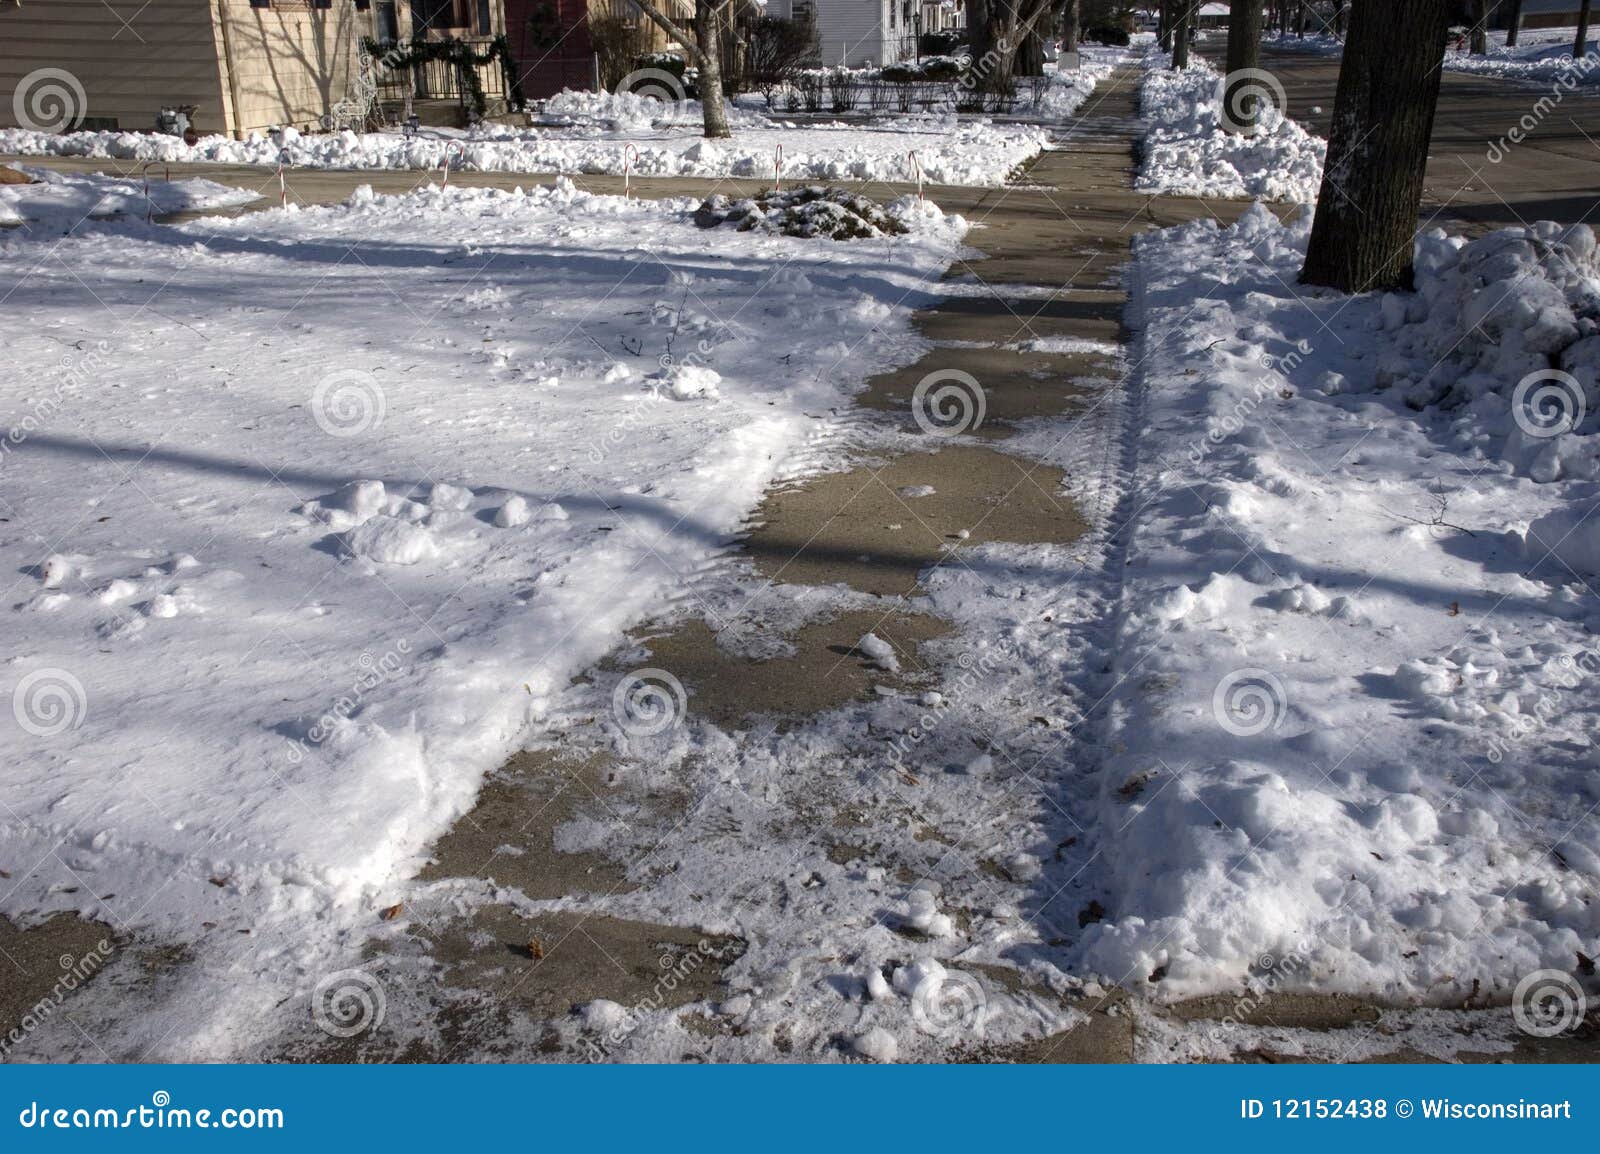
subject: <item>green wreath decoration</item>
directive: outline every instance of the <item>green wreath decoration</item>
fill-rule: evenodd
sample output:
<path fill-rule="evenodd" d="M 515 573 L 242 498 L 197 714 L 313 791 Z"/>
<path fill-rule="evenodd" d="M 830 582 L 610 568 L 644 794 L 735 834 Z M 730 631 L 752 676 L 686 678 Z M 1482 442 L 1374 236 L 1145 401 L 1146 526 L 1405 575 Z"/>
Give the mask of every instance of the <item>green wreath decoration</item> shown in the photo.
<path fill-rule="evenodd" d="M 364 37 L 361 44 L 366 52 L 392 69 L 409 69 L 418 64 L 441 61 L 451 64 L 455 69 L 462 88 L 470 100 L 476 118 L 484 117 L 487 107 L 487 98 L 477 74 L 476 68 L 498 61 L 502 71 L 508 103 L 513 110 L 522 111 L 527 104 L 507 37 L 502 33 L 493 39 L 484 53 L 475 52 L 469 44 L 459 39 L 432 40 L 416 38 L 405 44 L 382 45 L 372 38 Z"/>

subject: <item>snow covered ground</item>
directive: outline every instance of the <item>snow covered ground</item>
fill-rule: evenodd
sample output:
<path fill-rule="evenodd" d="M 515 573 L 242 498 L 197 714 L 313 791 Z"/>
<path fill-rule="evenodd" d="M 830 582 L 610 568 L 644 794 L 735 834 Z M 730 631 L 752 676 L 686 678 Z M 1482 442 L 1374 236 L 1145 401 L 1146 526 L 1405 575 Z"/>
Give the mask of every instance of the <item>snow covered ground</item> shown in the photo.
<path fill-rule="evenodd" d="M 1182 72 L 1169 69 L 1167 55 L 1154 51 L 1146 56 L 1140 94 L 1141 113 L 1147 124 L 1136 187 L 1141 191 L 1166 194 L 1223 197 L 1260 197 L 1270 200 L 1312 204 L 1319 193 L 1326 141 L 1306 131 L 1286 113 L 1283 91 L 1265 72 L 1253 90 L 1263 98 L 1258 130 L 1249 136 L 1230 131 L 1219 89 L 1221 74 L 1198 56 Z"/>
<path fill-rule="evenodd" d="M 565 127 L 516 129 L 494 126 L 463 134 L 338 133 L 303 135 L 292 129 L 237 141 L 221 136 L 202 137 L 193 147 L 173 136 L 89 131 L 55 135 L 18 129 L 0 130 L 0 152 L 118 159 L 276 165 L 281 155 L 296 167 L 363 169 L 431 169 L 449 163 L 480 171 L 620 175 L 627 169 L 641 176 L 772 177 L 780 144 L 786 179 L 863 180 L 915 180 L 913 150 L 929 182 L 957 185 L 998 186 L 1020 164 L 1038 154 L 1048 137 L 1046 130 L 1031 126 L 1004 126 L 946 118 L 907 117 L 874 127 L 828 124 L 801 126 L 776 122 L 736 129 L 730 141 L 706 141 L 692 117 L 674 114 L 643 128 L 627 103 L 640 103 L 639 98 L 584 94 L 588 116 Z"/>
<path fill-rule="evenodd" d="M 324 974 L 388 884 L 415 871 L 424 848 L 472 804 L 483 775 L 518 747 L 555 696 L 722 549 L 777 470 L 866 372 L 911 360 L 920 346 L 902 319 L 956 252 L 965 224 L 911 198 L 896 207 L 910 234 L 848 244 L 694 227 L 691 201 L 650 202 L 584 194 L 566 182 L 526 194 L 453 188 L 170 226 L 86 221 L 67 236 L 0 231 L 6 297 L 29 321 L 4 329 L 3 555 L 10 622 L 3 685 L 17 723 L 3 732 L 0 912 L 12 918 L 68 909 L 192 951 L 158 1057 L 238 1055 L 277 1024 L 267 1011 Z M 6 192 L 18 212 L 58 194 L 52 183 Z"/>
<path fill-rule="evenodd" d="M 159 167 L 152 170 L 152 179 L 147 183 L 139 179 L 110 179 L 99 176 L 81 176 L 25 166 L 19 168 L 34 179 L 34 184 L 0 184 L 0 226 L 22 227 L 71 228 L 86 218 L 100 219 L 116 216 L 141 216 L 233 206 L 259 199 L 255 193 L 205 180 L 194 179 L 169 182 L 162 179 Z"/>
<path fill-rule="evenodd" d="M 1543 224 L 1465 242 L 1434 231 L 1419 240 L 1418 292 L 1350 297 L 1295 285 L 1310 219 L 1285 227 L 1258 205 L 1230 230 L 1206 221 L 1142 238 L 1136 248 L 1142 499 L 1129 549 L 1121 622 L 1112 650 L 1117 684 L 1097 828 L 1108 918 L 1091 928 L 1080 961 L 1115 978 L 1161 973 L 1160 994 L 1173 997 L 1272 979 L 1278 986 L 1357 991 L 1456 1005 L 1505 998 L 1519 977 L 1541 968 L 1578 972 L 1600 928 L 1594 878 L 1600 870 L 1600 682 L 1593 581 L 1600 570 L 1600 435 L 1600 274 L 1591 230 Z"/>
<path fill-rule="evenodd" d="M 202 137 L 192 146 L 172 136 L 111 132 L 42 133 L 23 129 L 0 129 L 0 153 L 94 157 L 119 160 L 277 165 L 281 158 L 296 167 L 422 170 L 439 168 L 446 162 L 478 171 L 617 175 L 769 178 L 775 174 L 780 147 L 785 180 L 914 181 L 919 174 L 935 185 L 999 186 L 1022 164 L 1036 156 L 1050 139 L 1047 127 L 958 116 L 953 113 L 881 114 L 870 124 L 785 119 L 743 104 L 731 111 L 733 138 L 710 143 L 701 136 L 701 109 L 697 101 L 663 101 L 626 93 L 565 92 L 544 103 L 532 128 L 485 125 L 467 132 L 429 130 L 410 138 L 398 133 L 302 134 L 292 127 L 238 141 L 219 135 Z M 1097 84 L 1128 58 L 1124 49 L 1089 49 L 1077 73 L 1049 72 L 1037 99 L 1026 93 L 1015 115 L 1063 122 L 1077 112 Z"/>

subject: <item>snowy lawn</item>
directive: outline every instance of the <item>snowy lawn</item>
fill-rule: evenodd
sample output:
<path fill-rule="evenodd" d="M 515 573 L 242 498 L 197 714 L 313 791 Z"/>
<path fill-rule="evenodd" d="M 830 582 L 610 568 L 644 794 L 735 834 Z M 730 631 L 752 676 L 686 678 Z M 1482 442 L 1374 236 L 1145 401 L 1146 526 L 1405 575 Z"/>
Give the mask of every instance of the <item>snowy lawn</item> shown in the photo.
<path fill-rule="evenodd" d="M 1284 227 L 1259 204 L 1224 232 L 1208 221 L 1153 235 L 1137 244 L 1146 491 L 1131 541 L 1122 622 L 1113 650 L 1119 684 L 1100 819 L 1109 918 L 1092 928 L 1082 962 L 1117 977 L 1162 973 L 1161 994 L 1175 996 L 1270 980 L 1279 986 L 1359 991 L 1458 1005 L 1504 999 L 1520 976 L 1542 968 L 1582 971 L 1600 928 L 1595 878 L 1600 869 L 1600 685 L 1594 574 L 1600 570 L 1600 435 L 1600 277 L 1591 230 L 1546 224 L 1498 232 L 1469 244 L 1436 231 L 1419 238 L 1418 292 L 1348 297 L 1296 285 L 1310 219 Z"/>
<path fill-rule="evenodd" d="M 109 179 L 97 176 L 81 176 L 25 166 L 19 168 L 37 182 L 32 184 L 0 184 L 0 226 L 43 226 L 70 229 L 84 219 L 160 214 L 235 206 L 259 199 L 255 193 L 205 180 L 195 179 L 167 182 L 156 168 L 148 187 L 140 179 Z"/>
<path fill-rule="evenodd" d="M 1314 203 L 1319 191 L 1326 141 L 1308 132 L 1282 111 L 1282 93 L 1266 87 L 1256 89 L 1265 99 L 1256 135 L 1244 135 L 1228 130 L 1219 90 L 1221 73 L 1196 56 L 1184 71 L 1171 71 L 1165 53 L 1147 54 L 1140 95 L 1141 113 L 1147 126 L 1136 187 L 1141 191 L 1164 194 L 1221 197 L 1253 197 L 1300 203 Z"/>
<path fill-rule="evenodd" d="M 441 189 L 171 227 L 85 222 L 73 233 L 0 231 L 7 308 L 27 321 L 4 329 L 1 553 L 9 580 L 5 689 L 18 722 L 3 733 L 0 913 L 13 917 L 73 909 L 154 941 L 185 941 L 218 984 L 197 989 L 176 1053 L 239 1053 L 271 1003 L 309 987 L 378 897 L 473 800 L 482 778 L 535 730 L 551 701 L 724 546 L 774 473 L 867 372 L 914 359 L 919 347 L 902 320 L 954 254 L 966 225 L 912 199 L 895 206 L 909 234 L 848 244 L 694 226 L 691 201 L 651 202 L 587 195 L 566 182 L 530 193 Z"/>
<path fill-rule="evenodd" d="M 515 129 L 490 124 L 467 133 L 433 132 L 410 138 L 394 133 L 303 135 L 291 128 L 238 141 L 222 136 L 203 137 L 193 147 L 174 137 L 135 133 L 83 132 L 55 135 L 19 129 L 0 130 L 0 153 L 65 155 L 128 160 L 276 165 L 281 157 L 299 168 L 430 169 L 449 162 L 478 171 L 607 174 L 616 175 L 765 178 L 775 176 L 781 148 L 783 176 L 790 180 L 914 181 L 920 175 L 936 185 L 998 186 L 1045 147 L 1050 135 L 1045 127 L 960 118 L 954 114 L 890 115 L 869 124 L 788 121 L 745 108 L 733 111 L 734 136 L 714 143 L 701 137 L 699 105 L 692 101 L 668 102 L 627 94 L 566 92 L 546 102 L 537 127 Z M 1040 98 L 1018 112 L 1061 121 L 1073 114 L 1122 58 L 1120 54 L 1091 55 L 1080 74 L 1051 74 Z"/>

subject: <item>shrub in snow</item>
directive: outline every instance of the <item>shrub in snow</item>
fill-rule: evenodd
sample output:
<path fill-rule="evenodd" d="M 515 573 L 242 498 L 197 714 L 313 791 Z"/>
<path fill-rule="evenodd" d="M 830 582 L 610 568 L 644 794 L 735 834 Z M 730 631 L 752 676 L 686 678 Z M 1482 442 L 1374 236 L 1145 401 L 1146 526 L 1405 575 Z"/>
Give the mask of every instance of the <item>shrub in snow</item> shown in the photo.
<path fill-rule="evenodd" d="M 825 237 L 837 240 L 859 239 L 904 234 L 910 229 L 895 213 L 867 197 L 841 189 L 815 186 L 779 191 L 767 191 L 754 198 L 734 199 L 716 194 L 696 209 L 695 222 L 706 229 L 730 223 L 742 231 L 756 230 L 806 238 Z"/>

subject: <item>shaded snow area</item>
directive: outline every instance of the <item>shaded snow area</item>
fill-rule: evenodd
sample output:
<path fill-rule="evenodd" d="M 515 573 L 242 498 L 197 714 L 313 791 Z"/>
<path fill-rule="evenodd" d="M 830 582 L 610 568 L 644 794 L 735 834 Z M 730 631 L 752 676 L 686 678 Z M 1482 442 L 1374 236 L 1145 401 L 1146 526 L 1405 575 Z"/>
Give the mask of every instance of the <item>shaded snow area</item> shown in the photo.
<path fill-rule="evenodd" d="M 1591 230 L 1547 225 L 1500 231 L 1469 244 L 1435 231 L 1419 239 L 1416 293 L 1348 297 L 1295 284 L 1309 225 L 1283 226 L 1258 204 L 1227 231 L 1208 221 L 1148 236 L 1136 246 L 1144 488 L 1129 547 L 1121 623 L 1112 650 L 1116 685 L 1101 801 L 1097 888 L 1109 913 L 1084 940 L 1082 964 L 1173 997 L 1255 983 L 1379 994 L 1456 1005 L 1505 997 L 1521 976 L 1544 967 L 1578 973 L 1600 930 L 1597 764 L 1600 760 L 1600 617 L 1592 588 L 1600 562 L 1595 406 L 1600 387 L 1600 277 Z"/>
<path fill-rule="evenodd" d="M 4 729 L 0 855 L 22 872 L 0 888 L 0 914 L 32 920 L 57 909 L 102 919 L 151 943 L 185 942 L 194 957 L 163 994 L 163 1037 L 100 1039 L 153 1058 L 243 1055 L 279 1022 L 270 1008 L 298 996 L 358 945 L 384 887 L 414 873 L 427 846 L 472 804 L 483 776 L 540 729 L 553 700 L 726 545 L 774 474 L 868 371 L 912 361 L 922 348 L 903 319 L 954 255 L 966 225 L 927 204 L 904 210 L 907 235 L 848 243 L 696 228 L 691 200 L 650 203 L 581 193 L 564 181 L 532 193 L 430 188 L 397 198 L 360 191 L 346 205 L 163 226 L 85 222 L 69 238 L 0 231 L 0 264 L 26 287 L 28 322 L 0 332 L 8 429 L 0 450 L 8 644 L 2 685 L 19 724 Z"/>
<path fill-rule="evenodd" d="M 202 137 L 192 147 L 176 137 L 137 133 L 83 132 L 55 135 L 20 129 L 0 129 L 0 152 L 140 160 L 276 165 L 281 157 L 297 168 L 430 169 L 449 163 L 478 171 L 561 173 L 666 176 L 771 178 L 780 145 L 786 179 L 915 181 L 917 164 L 927 182 L 953 185 L 1000 186 L 1015 168 L 1039 154 L 1050 135 L 1044 127 L 963 120 L 954 116 L 907 116 L 863 126 L 840 123 L 792 124 L 748 112 L 739 113 L 731 140 L 704 140 L 697 106 L 608 93 L 569 93 L 551 100 L 559 125 L 529 128 L 483 127 L 464 134 L 439 133 L 408 138 L 398 133 L 301 134 L 292 127 L 238 141 L 219 135 Z"/>
<path fill-rule="evenodd" d="M 70 229 L 86 218 L 98 219 L 119 216 L 139 216 L 235 206 L 259 199 L 255 193 L 197 178 L 170 182 L 161 179 L 158 169 L 149 183 L 137 178 L 116 178 L 96 174 L 76 175 L 25 166 L 19 168 L 36 182 L 28 184 L 0 184 L 0 226 Z"/>
<path fill-rule="evenodd" d="M 1481 57 L 1459 50 L 1447 51 L 1443 63 L 1445 70 L 1471 73 L 1520 82 L 1546 83 L 1561 82 L 1567 87 L 1600 84 L 1600 49 L 1593 38 L 1586 41 L 1584 58 L 1575 60 L 1573 54 L 1576 31 L 1575 27 L 1523 29 L 1517 46 L 1508 48 L 1504 44 L 1505 30 L 1491 30 L 1489 37 L 1489 52 Z"/>
<path fill-rule="evenodd" d="M 1319 193 L 1326 140 L 1311 134 L 1283 112 L 1283 93 L 1265 82 L 1253 89 L 1263 104 L 1256 132 L 1246 136 L 1228 129 L 1229 118 L 1220 95 L 1221 73 L 1196 56 L 1185 70 L 1172 71 L 1164 54 L 1154 53 L 1145 57 L 1140 93 L 1141 114 L 1147 125 L 1136 186 L 1139 191 L 1165 194 L 1223 197 L 1257 197 L 1277 201 L 1313 203 Z"/>

